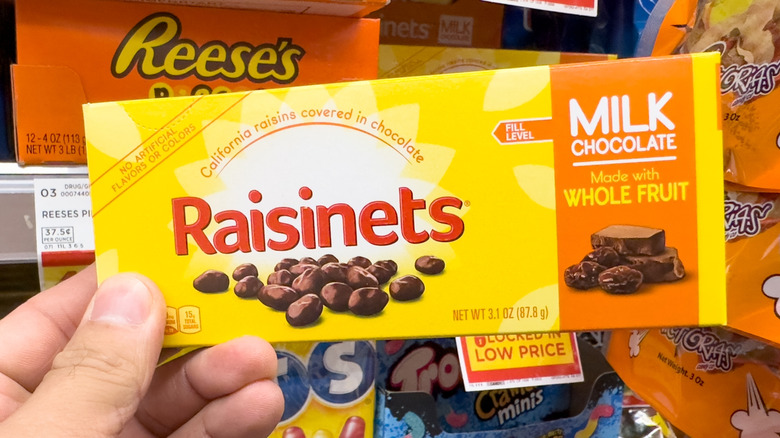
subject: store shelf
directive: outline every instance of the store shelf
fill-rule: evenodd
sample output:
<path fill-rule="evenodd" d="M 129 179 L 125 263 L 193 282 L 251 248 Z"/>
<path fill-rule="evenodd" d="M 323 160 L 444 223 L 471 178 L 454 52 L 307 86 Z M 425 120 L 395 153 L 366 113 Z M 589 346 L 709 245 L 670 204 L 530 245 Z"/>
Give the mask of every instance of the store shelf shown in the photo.
<path fill-rule="evenodd" d="M 0 164 L 0 224 L 4 225 L 0 229 L 0 315 L 4 308 L 17 305 L 39 289 L 35 227 L 35 207 L 34 182 L 37 177 L 60 178 L 84 177 L 87 173 L 85 166 L 20 166 L 15 163 L 4 162 Z"/>

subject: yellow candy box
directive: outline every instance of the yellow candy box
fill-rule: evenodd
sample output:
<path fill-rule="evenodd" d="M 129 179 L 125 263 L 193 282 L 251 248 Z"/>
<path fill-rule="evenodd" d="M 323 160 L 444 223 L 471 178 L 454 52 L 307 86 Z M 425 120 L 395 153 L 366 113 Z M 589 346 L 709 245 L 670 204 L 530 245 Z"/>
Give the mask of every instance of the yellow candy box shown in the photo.
<path fill-rule="evenodd" d="M 697 54 L 662 58 L 515 69 L 301 87 L 206 96 L 91 104 L 84 105 L 99 279 L 124 271 L 137 271 L 153 279 L 167 296 L 166 346 L 209 345 L 242 334 L 255 334 L 274 342 L 399 338 L 642 327 L 725 324 L 722 160 L 718 106 L 718 54 Z"/>

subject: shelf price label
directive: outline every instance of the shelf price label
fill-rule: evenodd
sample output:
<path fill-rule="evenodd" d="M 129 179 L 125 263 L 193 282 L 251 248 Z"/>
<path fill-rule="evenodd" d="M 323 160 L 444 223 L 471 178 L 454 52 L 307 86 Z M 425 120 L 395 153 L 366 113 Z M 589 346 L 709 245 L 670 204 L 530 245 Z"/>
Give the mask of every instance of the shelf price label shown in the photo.
<path fill-rule="evenodd" d="M 598 14 L 598 2 L 595 0 L 485 0 L 494 3 L 498 3 L 513 6 L 567 14 L 591 17 L 596 17 Z"/>
<path fill-rule="evenodd" d="M 65 177 L 55 178 L 35 178 L 34 185 L 36 238 L 39 268 L 39 278 L 42 290 L 50 287 L 94 261 L 94 237 L 91 210 L 90 185 L 87 177 Z"/>
<path fill-rule="evenodd" d="M 475 391 L 579 382 L 584 380 L 575 333 L 534 333 L 527 334 L 461 337 L 456 340 L 465 388 L 469 391 Z"/>

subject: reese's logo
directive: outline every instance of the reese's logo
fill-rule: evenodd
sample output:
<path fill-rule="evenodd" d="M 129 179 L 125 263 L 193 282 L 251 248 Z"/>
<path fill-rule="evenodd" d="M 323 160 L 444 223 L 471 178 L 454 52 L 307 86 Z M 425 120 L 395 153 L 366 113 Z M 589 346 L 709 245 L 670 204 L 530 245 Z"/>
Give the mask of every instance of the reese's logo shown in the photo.
<path fill-rule="evenodd" d="M 288 84 L 294 81 L 299 71 L 298 63 L 305 54 L 305 50 L 292 42 L 292 38 L 278 38 L 276 42 L 255 45 L 245 42 L 238 42 L 228 46 L 224 41 L 210 41 L 201 46 L 186 38 L 181 38 L 182 26 L 178 18 L 170 13 L 155 13 L 145 18 L 134 26 L 119 46 L 114 55 L 111 66 L 112 75 L 119 78 L 126 77 L 135 67 L 142 78 L 150 79 L 162 77 L 173 79 L 180 79 L 193 75 L 202 80 L 222 79 L 233 83 L 246 79 L 253 82 L 264 82 L 271 81 L 281 84 Z"/>

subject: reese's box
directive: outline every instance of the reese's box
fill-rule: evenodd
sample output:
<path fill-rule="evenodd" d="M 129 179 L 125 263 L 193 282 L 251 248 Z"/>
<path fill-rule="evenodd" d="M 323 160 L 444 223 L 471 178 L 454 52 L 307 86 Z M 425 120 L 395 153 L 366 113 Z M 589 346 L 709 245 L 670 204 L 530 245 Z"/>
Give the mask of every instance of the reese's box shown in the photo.
<path fill-rule="evenodd" d="M 88 102 L 189 95 L 200 95 L 285 86 L 376 78 L 379 25 L 377 20 L 285 14 L 246 10 L 216 9 L 148 3 L 101 0 L 66 0 L 55 2 L 40 0 L 20 0 L 16 2 L 18 60 L 12 71 L 16 122 L 17 160 L 25 164 L 60 162 L 85 162 L 86 156 L 81 105 Z"/>
<path fill-rule="evenodd" d="M 164 291 L 169 308 L 166 345 L 211 344 L 248 332 L 274 341 L 409 338 L 667 325 L 721 324 L 725 322 L 725 263 L 722 214 L 724 208 L 717 98 L 718 54 L 695 54 L 676 57 L 475 72 L 203 96 L 85 105 L 85 114 L 98 271 L 101 281 L 116 272 L 135 271 L 149 276 Z"/>
<path fill-rule="evenodd" d="M 486 49 L 426 46 L 392 45 L 381 44 L 379 50 L 379 65 L 378 78 L 386 78 L 433 74 L 441 74 L 518 67 L 599 61 L 611 59 L 616 59 L 616 55 L 538 51 Z"/>
<path fill-rule="evenodd" d="M 159 3 L 180 4 L 189 5 L 222 8 L 255 9 L 269 11 L 300 14 L 307 14 L 337 16 L 362 17 L 386 5 L 390 0 L 258 0 L 132 0 Z"/>

